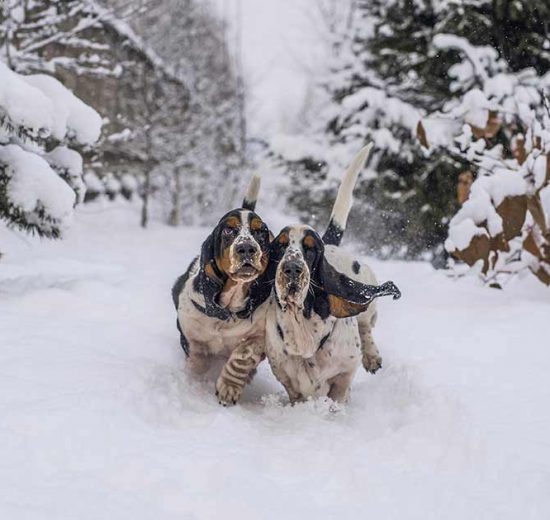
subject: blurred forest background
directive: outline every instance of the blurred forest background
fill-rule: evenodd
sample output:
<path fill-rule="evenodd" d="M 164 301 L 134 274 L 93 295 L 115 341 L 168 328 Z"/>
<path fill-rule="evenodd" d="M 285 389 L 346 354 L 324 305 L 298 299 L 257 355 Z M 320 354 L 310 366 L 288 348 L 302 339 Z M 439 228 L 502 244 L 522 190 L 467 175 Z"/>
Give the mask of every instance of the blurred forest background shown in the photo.
<path fill-rule="evenodd" d="M 77 176 L 82 178 L 81 203 L 127 199 L 140 205 L 141 226 L 156 218 L 172 225 L 213 224 L 223 210 L 237 204 L 249 174 L 258 168 L 264 175 L 267 188 L 260 194 L 314 226 L 326 224 L 341 174 L 353 154 L 370 140 L 376 147 L 356 189 L 356 205 L 350 219 L 350 231 L 366 252 L 383 258 L 426 259 L 440 267 L 447 266 L 449 254 L 471 266 L 478 265 L 487 281 L 496 282 L 495 276 L 529 268 L 543 283 L 550 284 L 550 167 L 546 158 L 550 150 L 550 4 L 545 0 L 317 0 L 295 2 L 286 20 L 274 19 L 272 31 L 252 49 L 246 47 L 250 20 L 245 24 L 251 1 L 148 0 L 3 0 L 0 15 L 0 62 L 22 77 L 44 73 L 56 78 L 102 117 L 102 134 L 96 142 L 78 142 L 70 132 L 60 138 L 50 135 L 33 136 L 34 129 L 21 124 L 0 91 L 0 143 L 40 149 L 43 158 L 61 145 L 69 145 L 85 159 L 80 172 L 57 166 L 56 171 L 78 192 Z M 0 218 L 51 237 L 62 233 L 38 222 L 45 214 L 44 207 L 16 211 L 9 195 L 10 165 L 0 154 Z M 262 84 L 264 97 L 256 98 L 258 80 L 242 60 L 252 54 L 273 72 Z M 278 43 L 292 68 L 284 73 L 268 50 Z M 289 43 L 287 22 L 306 36 Z M 254 3 L 256 11 L 275 7 L 268 1 Z"/>

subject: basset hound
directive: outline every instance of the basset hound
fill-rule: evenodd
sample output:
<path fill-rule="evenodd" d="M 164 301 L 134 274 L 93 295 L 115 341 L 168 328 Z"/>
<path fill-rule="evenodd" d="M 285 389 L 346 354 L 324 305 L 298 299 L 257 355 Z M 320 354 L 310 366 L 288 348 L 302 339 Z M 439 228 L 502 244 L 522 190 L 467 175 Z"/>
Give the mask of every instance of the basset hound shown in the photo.
<path fill-rule="evenodd" d="M 253 375 L 258 364 L 265 356 L 265 317 L 271 286 L 266 276 L 269 254 L 270 233 L 266 224 L 254 211 L 259 187 L 259 178 L 254 176 L 242 206 L 225 214 L 202 245 L 200 255 L 193 260 L 184 274 L 178 278 L 172 289 L 172 298 L 177 311 L 177 324 L 180 334 L 180 342 L 187 356 L 187 365 L 194 376 L 207 373 L 216 357 L 226 361 L 216 382 L 216 394 L 221 404 L 228 405 L 237 403 L 245 385 Z"/>
<path fill-rule="evenodd" d="M 363 165 L 370 150 L 370 144 L 358 154 L 345 176 L 339 191 L 329 226 L 322 239 L 314 229 L 304 225 L 290 226 L 283 229 L 270 245 L 269 278 L 274 286 L 267 311 L 266 332 L 266 353 L 274 375 L 283 384 L 292 403 L 312 397 L 327 396 L 340 403 L 347 399 L 352 379 L 361 362 L 367 371 L 374 373 L 381 365 L 381 359 L 372 336 L 372 329 L 377 318 L 373 299 L 390 294 L 396 299 L 402 294 L 391 281 L 378 286 L 370 267 L 359 262 L 339 247 L 352 200 L 352 191 L 359 170 Z"/>

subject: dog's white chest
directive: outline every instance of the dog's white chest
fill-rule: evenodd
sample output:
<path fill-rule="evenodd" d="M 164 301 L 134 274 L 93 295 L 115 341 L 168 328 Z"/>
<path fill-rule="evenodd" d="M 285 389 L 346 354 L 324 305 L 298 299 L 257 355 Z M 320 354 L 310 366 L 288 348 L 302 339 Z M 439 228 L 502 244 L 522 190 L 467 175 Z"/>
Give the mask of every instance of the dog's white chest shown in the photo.
<path fill-rule="evenodd" d="M 191 295 L 190 289 L 187 294 L 180 297 L 180 306 L 178 312 L 183 333 L 188 339 L 192 340 L 196 349 L 202 348 L 211 355 L 217 355 L 228 356 L 238 346 L 245 342 L 265 342 L 265 318 L 268 301 L 256 308 L 252 317 L 245 319 L 234 317 L 228 320 L 221 320 L 209 318 L 194 306 L 192 298 L 198 299 L 196 294 Z M 198 300 L 199 305 L 203 305 L 203 300 Z"/>
<path fill-rule="evenodd" d="M 309 320 L 302 322 L 300 328 L 306 336 L 312 337 L 315 344 L 313 355 L 306 357 L 299 355 L 302 345 L 294 342 L 299 340 L 289 323 L 292 319 L 278 308 L 276 303 L 272 299 L 268 311 L 266 325 L 266 350 L 269 361 L 276 376 L 281 382 L 297 399 L 327 395 L 332 379 L 342 373 L 356 370 L 361 362 L 360 341 L 356 318 L 342 319 L 331 318 L 324 320 L 315 315 Z"/>

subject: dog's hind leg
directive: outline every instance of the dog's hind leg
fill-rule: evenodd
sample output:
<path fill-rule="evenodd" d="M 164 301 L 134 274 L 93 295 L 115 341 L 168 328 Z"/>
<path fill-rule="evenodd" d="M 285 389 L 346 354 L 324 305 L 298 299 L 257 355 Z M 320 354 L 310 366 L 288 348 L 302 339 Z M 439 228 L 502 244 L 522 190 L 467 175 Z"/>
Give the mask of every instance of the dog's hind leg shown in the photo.
<path fill-rule="evenodd" d="M 379 353 L 378 349 L 373 338 L 372 329 L 376 321 L 376 311 L 372 312 L 367 312 L 360 314 L 357 318 L 361 345 L 362 359 L 362 363 L 366 371 L 374 374 L 382 365 L 382 358 Z"/>

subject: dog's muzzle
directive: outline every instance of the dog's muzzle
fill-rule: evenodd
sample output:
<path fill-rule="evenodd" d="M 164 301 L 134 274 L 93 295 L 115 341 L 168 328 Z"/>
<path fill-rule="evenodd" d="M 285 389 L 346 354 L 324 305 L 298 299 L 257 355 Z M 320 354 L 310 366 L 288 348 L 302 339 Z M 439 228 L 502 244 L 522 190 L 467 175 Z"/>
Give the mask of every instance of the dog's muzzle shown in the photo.
<path fill-rule="evenodd" d="M 300 288 L 300 282 L 304 269 L 303 263 L 299 261 L 293 260 L 288 260 L 281 266 L 281 270 L 286 280 L 289 294 L 293 294 L 297 292 Z"/>
<path fill-rule="evenodd" d="M 239 277 L 246 278 L 256 276 L 259 271 L 258 260 L 261 256 L 261 251 L 257 243 L 249 240 L 243 240 L 235 245 L 234 253 L 239 267 L 234 274 L 238 275 Z"/>
<path fill-rule="evenodd" d="M 304 263 L 299 259 L 290 258 L 282 262 L 280 266 L 281 278 L 282 285 L 286 288 L 285 293 L 290 296 L 294 296 L 301 292 L 306 282 L 305 277 L 305 271 L 306 267 Z"/>
<path fill-rule="evenodd" d="M 257 255 L 260 251 L 258 245 L 251 241 L 242 241 L 236 246 L 235 251 L 242 263 L 248 262 L 252 263 Z"/>

